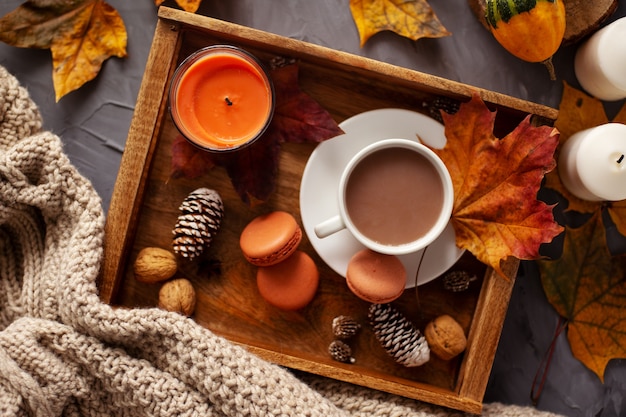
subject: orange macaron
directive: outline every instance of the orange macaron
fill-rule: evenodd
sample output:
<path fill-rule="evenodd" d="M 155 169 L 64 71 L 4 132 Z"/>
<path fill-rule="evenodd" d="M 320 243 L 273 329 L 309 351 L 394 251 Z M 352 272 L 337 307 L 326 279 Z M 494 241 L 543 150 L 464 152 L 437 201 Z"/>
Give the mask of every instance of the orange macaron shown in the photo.
<path fill-rule="evenodd" d="M 350 290 L 360 298 L 366 301 L 377 304 L 388 303 L 400 297 L 405 289 L 406 281 L 406 271 L 404 266 L 397 256 L 381 254 L 368 249 L 364 249 L 356 253 L 350 260 L 347 268 L 346 277 L 347 284 Z"/>
<path fill-rule="evenodd" d="M 240 236 L 240 247 L 246 260 L 257 266 L 270 266 L 281 262 L 286 259 L 295 252 L 302 239 L 302 231 L 295 219 L 291 214 L 283 211 L 274 211 L 255 218 L 245 227 Z"/>
<path fill-rule="evenodd" d="M 319 282 L 319 272 L 312 258 L 304 252 L 300 251 L 295 251 L 290 257 L 279 263 L 271 266 L 263 267 L 259 267 L 257 271 L 257 284 L 259 292 L 264 299 L 270 304 L 278 308 L 285 310 L 297 310 L 302 308 L 309 304 L 313 299 L 316 293 Z"/>

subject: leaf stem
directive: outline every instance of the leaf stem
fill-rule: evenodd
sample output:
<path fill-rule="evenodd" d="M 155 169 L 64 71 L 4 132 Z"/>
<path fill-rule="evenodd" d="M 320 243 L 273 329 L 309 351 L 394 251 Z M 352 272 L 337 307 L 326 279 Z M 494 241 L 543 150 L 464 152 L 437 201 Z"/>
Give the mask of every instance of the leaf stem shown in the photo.
<path fill-rule="evenodd" d="M 550 367 L 553 355 L 558 337 L 567 325 L 567 320 L 560 316 L 555 331 L 554 336 L 546 353 L 540 364 L 540 366 L 533 380 L 530 395 L 533 404 L 535 407 L 538 403 L 545 384 Z M 537 385 L 537 379 L 541 376 L 538 386 Z"/>
<path fill-rule="evenodd" d="M 556 80 L 556 75 L 554 66 L 552 61 L 552 57 L 550 57 L 545 60 L 541 62 L 541 63 L 545 65 L 548 71 L 550 78 L 552 81 Z"/>
<path fill-rule="evenodd" d="M 419 274 L 423 260 L 424 260 L 425 254 L 428 248 L 428 246 L 426 246 L 423 250 L 420 258 L 415 276 L 414 286 L 416 301 L 416 305 L 419 306 L 419 301 L 418 284 L 418 280 Z"/>

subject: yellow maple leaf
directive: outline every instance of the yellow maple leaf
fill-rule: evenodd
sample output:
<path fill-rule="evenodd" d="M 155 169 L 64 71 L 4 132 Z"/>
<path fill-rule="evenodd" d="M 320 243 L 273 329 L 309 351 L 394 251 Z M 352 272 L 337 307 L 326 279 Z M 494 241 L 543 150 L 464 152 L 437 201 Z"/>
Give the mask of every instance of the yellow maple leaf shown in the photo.
<path fill-rule="evenodd" d="M 612 220 L 615 224 L 618 230 L 621 235 L 626 236 L 626 199 L 618 202 L 612 202 L 608 208 L 608 212 Z M 626 104 L 620 110 L 613 120 L 615 122 L 626 124 Z"/>
<path fill-rule="evenodd" d="M 550 303 L 568 322 L 568 338 L 573 354 L 602 380 L 606 366 L 612 358 L 626 358 L 626 279 L 624 275 L 626 266 L 626 255 L 612 256 L 608 247 L 603 214 L 607 212 L 621 234 L 626 236 L 626 200 L 615 202 L 598 202 L 582 200 L 569 192 L 560 181 L 558 170 L 547 174 L 545 186 L 556 191 L 568 200 L 567 210 L 592 215 L 583 225 L 577 228 L 566 226 L 562 255 L 558 260 L 539 260 L 542 285 Z M 560 147 L 574 134 L 582 130 L 608 123 L 602 102 L 570 86 L 565 84 L 558 117 L 555 124 L 561 132 L 560 144 L 556 154 L 560 154 Z M 626 105 L 612 121 L 626 124 Z"/>
<path fill-rule="evenodd" d="M 195 13 L 198 9 L 202 0 L 176 0 L 176 3 L 184 10 L 188 12 Z M 160 6 L 165 0 L 155 0 L 155 4 L 156 6 Z"/>
<path fill-rule="evenodd" d="M 555 122 L 555 126 L 561 133 L 559 144 L 555 154 L 557 159 L 560 153 L 560 148 L 573 134 L 586 129 L 604 124 L 609 122 L 601 101 L 565 83 L 559 110 L 559 114 Z M 605 208 L 621 234 L 626 236 L 626 200 L 616 202 L 590 201 L 581 199 L 569 192 L 562 183 L 558 174 L 558 169 L 546 175 L 545 187 L 556 191 L 568 200 L 566 211 L 576 211 L 582 213 L 594 213 Z M 624 105 L 612 121 L 626 124 L 626 105 Z"/>
<path fill-rule="evenodd" d="M 52 54 L 53 68 L 53 82 L 57 101 L 66 94 L 75 90 L 96 77 L 100 70 L 103 62 L 111 56 L 126 57 L 127 33 L 123 22 L 118 12 L 111 6 L 102 0 L 59 1 L 31 2 L 25 3 L 0 19 L 0 40 L 11 45 L 22 47 L 50 49 Z"/>
<path fill-rule="evenodd" d="M 614 358 L 626 358 L 626 280 L 624 273 L 626 256 L 611 256 L 607 247 L 605 228 L 600 211 L 596 211 L 588 222 L 578 228 L 568 228 L 565 237 L 562 257 L 557 260 L 545 260 L 539 261 L 542 285 L 549 301 L 561 316 L 567 319 L 568 337 L 573 354 L 602 380 L 607 363 Z"/>
<path fill-rule="evenodd" d="M 598 100 L 588 95 L 583 92 L 564 83 L 564 88 L 559 109 L 559 114 L 555 122 L 555 126 L 561 133 L 559 141 L 559 146 L 555 154 L 557 159 L 560 153 L 560 148 L 567 139 L 574 134 L 580 131 L 603 124 L 608 122 L 602 103 Z M 569 204 L 566 210 L 571 210 L 583 213 L 591 213 L 600 208 L 601 203 L 597 202 L 593 202 L 581 199 L 572 194 L 565 188 L 561 182 L 558 173 L 558 169 L 546 175 L 546 182 L 545 186 L 558 192 L 568 200 Z"/>
<path fill-rule="evenodd" d="M 432 9 L 425 0 L 350 0 L 350 9 L 358 30 L 360 38 L 360 44 L 362 48 L 369 38 L 379 32 L 388 30 L 413 40 L 419 39 L 423 37 L 436 38 L 451 35 L 441 23 Z"/>
<path fill-rule="evenodd" d="M 626 199 L 618 202 L 613 202 L 608 206 L 607 210 L 611 219 L 614 223 L 618 231 L 621 235 L 626 236 Z"/>

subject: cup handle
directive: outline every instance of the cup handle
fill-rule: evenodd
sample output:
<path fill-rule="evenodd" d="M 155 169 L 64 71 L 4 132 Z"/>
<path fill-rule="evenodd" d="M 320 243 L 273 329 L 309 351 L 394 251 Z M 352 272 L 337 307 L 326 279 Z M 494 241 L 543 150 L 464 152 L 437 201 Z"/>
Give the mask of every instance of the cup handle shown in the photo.
<path fill-rule="evenodd" d="M 345 228 L 346 227 L 340 215 L 335 216 L 330 218 L 315 226 L 314 229 L 315 233 L 318 238 L 322 239 L 331 235 Z"/>

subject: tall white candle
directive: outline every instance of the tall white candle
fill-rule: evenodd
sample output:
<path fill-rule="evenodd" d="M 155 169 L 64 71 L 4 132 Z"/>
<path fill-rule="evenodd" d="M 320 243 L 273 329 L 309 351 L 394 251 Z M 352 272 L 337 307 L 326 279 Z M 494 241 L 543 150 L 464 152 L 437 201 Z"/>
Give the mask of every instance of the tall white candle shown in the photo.
<path fill-rule="evenodd" d="M 581 131 L 568 138 L 561 150 L 558 163 L 558 170 L 562 183 L 571 193 L 584 200 L 597 201 L 617 201 L 626 199 L 626 125 L 618 123 L 610 123 Z"/>
<path fill-rule="evenodd" d="M 577 50 L 575 60 L 575 74 L 583 89 L 600 100 L 613 101 L 626 98 L 626 16 L 597 31 Z"/>

